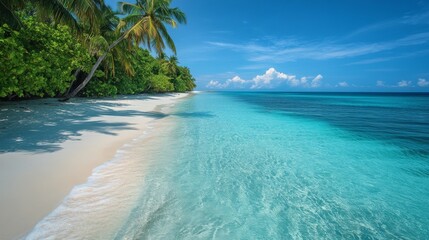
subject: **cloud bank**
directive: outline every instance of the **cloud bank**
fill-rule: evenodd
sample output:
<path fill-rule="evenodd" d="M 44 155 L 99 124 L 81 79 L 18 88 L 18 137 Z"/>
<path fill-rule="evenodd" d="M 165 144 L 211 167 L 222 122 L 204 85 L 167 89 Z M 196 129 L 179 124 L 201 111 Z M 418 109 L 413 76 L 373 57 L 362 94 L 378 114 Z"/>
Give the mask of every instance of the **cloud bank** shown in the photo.
<path fill-rule="evenodd" d="M 258 75 L 249 80 L 242 79 L 240 76 L 236 76 L 223 82 L 211 80 L 206 87 L 210 88 L 219 89 L 224 89 L 228 88 L 233 89 L 241 89 L 245 88 L 250 89 L 268 89 L 278 87 L 284 85 L 291 87 L 295 87 L 314 88 L 320 87 L 323 76 L 320 74 L 315 77 L 306 77 L 306 76 L 299 78 L 295 75 L 291 75 L 281 72 L 277 71 L 276 69 L 271 67 L 264 74 Z"/>
<path fill-rule="evenodd" d="M 411 86 L 412 81 L 411 83 L 411 81 L 407 81 L 403 80 L 404 81 L 399 81 L 398 83 L 398 87 L 406 87 Z"/>
<path fill-rule="evenodd" d="M 421 87 L 425 87 L 429 86 L 429 81 L 425 80 L 427 79 L 419 78 L 421 79 L 418 79 L 417 85 Z"/>

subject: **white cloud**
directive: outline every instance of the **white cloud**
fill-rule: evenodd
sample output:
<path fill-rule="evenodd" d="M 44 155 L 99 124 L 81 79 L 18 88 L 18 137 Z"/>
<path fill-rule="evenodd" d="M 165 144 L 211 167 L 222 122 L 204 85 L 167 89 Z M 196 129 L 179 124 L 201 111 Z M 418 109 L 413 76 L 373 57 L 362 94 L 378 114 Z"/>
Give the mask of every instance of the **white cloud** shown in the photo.
<path fill-rule="evenodd" d="M 278 81 L 291 80 L 295 77 L 293 76 L 289 76 L 286 74 L 281 72 L 277 72 L 275 68 L 270 68 L 262 75 L 258 75 L 252 79 L 253 83 L 251 87 L 252 89 L 256 88 L 260 88 L 270 86 L 272 81 Z"/>
<path fill-rule="evenodd" d="M 377 63 L 389 61 L 397 59 L 412 58 L 410 57 L 420 56 L 424 56 L 428 54 L 429 52 L 429 50 L 425 49 L 426 50 L 417 51 L 413 51 L 406 53 L 398 55 L 386 57 L 372 58 L 354 62 L 347 65 L 360 65 Z"/>
<path fill-rule="evenodd" d="M 277 71 L 276 69 L 271 67 L 263 74 L 256 76 L 250 80 L 243 79 L 239 76 L 234 76 L 233 78 L 229 79 L 222 83 L 222 82 L 211 80 L 207 85 L 208 88 L 216 88 L 221 89 L 229 87 L 232 88 L 243 88 L 248 87 L 252 89 L 273 88 L 285 83 L 290 86 L 295 87 L 320 87 L 323 76 L 319 74 L 310 82 L 308 81 L 308 77 L 303 77 L 299 78 L 295 75 L 291 75 L 281 72 Z"/>
<path fill-rule="evenodd" d="M 338 86 L 343 87 L 348 87 L 349 86 L 347 82 L 343 81 L 344 82 L 340 82 L 339 81 Z"/>
<path fill-rule="evenodd" d="M 233 77 L 233 78 L 228 80 L 229 82 L 240 83 L 241 83 L 241 84 L 246 82 L 246 81 L 242 79 L 238 76 L 237 76 Z"/>
<path fill-rule="evenodd" d="M 252 79 L 253 83 L 251 87 L 252 89 L 265 88 L 269 88 L 284 82 L 293 87 L 301 86 L 306 87 L 320 87 L 320 82 L 323 78 L 320 74 L 314 78 L 310 84 L 308 84 L 307 77 L 303 77 L 300 79 L 295 75 L 291 75 L 277 71 L 273 68 L 269 68 L 263 75 L 258 75 Z"/>
<path fill-rule="evenodd" d="M 398 87 L 406 87 L 410 86 L 412 82 L 410 81 L 406 81 L 404 80 L 397 83 Z"/>
<path fill-rule="evenodd" d="M 252 43 L 246 44 L 239 44 L 220 42 L 209 42 L 211 41 L 207 42 L 207 43 L 213 46 L 221 47 L 222 48 L 227 48 L 236 51 L 255 52 L 259 52 L 263 53 L 268 52 L 272 50 L 270 47 L 262 46 L 257 45 Z"/>
<path fill-rule="evenodd" d="M 420 24 L 429 24 L 429 11 L 425 11 L 427 12 L 421 13 L 416 15 L 406 16 L 402 18 L 402 23 L 407 24 L 415 25 Z"/>
<path fill-rule="evenodd" d="M 362 34 L 367 34 L 370 32 L 374 32 L 389 28 L 392 29 L 399 27 L 397 26 L 406 25 L 429 24 L 429 11 L 425 11 L 427 12 L 422 12 L 415 15 L 407 15 L 400 18 L 387 20 L 388 21 L 384 21 L 369 25 L 362 28 L 356 30 L 345 37 L 347 38 L 352 38 Z"/>
<path fill-rule="evenodd" d="M 289 78 L 288 81 L 289 85 L 293 86 L 296 87 L 294 86 L 299 86 L 301 82 L 300 81 L 300 80 L 295 77 L 297 76 L 291 76 L 290 80 Z"/>
<path fill-rule="evenodd" d="M 247 54 L 248 60 L 254 62 L 280 62 L 295 61 L 299 59 L 306 59 L 321 60 L 345 58 L 350 58 L 388 51 L 396 48 L 426 44 L 429 42 L 429 32 L 422 32 L 387 41 L 381 42 L 364 43 L 358 42 L 343 43 L 332 41 L 301 41 L 295 40 L 300 44 L 292 45 L 283 45 L 284 40 L 273 40 L 266 42 L 251 41 L 239 44 L 235 43 L 221 42 L 207 42 L 210 46 L 230 50 Z M 389 58 L 369 60 L 355 64 L 365 64 L 382 61 L 388 61 Z"/>
<path fill-rule="evenodd" d="M 207 87 L 212 88 L 223 88 L 225 87 L 224 84 L 222 84 L 218 81 L 211 80 L 207 85 Z"/>
<path fill-rule="evenodd" d="M 420 78 L 419 80 L 418 78 L 418 84 L 417 82 L 418 86 L 423 87 L 429 86 L 429 81 L 425 80 L 427 79 Z"/>
<path fill-rule="evenodd" d="M 238 76 L 234 76 L 233 78 L 229 79 L 223 83 L 219 82 L 220 81 L 211 80 L 207 85 L 208 88 L 216 88 L 221 89 L 229 87 L 232 85 L 237 88 L 242 88 L 241 84 L 242 85 L 245 84 L 247 81 Z"/>
<path fill-rule="evenodd" d="M 313 79 L 311 83 L 311 87 L 314 87 L 315 88 L 320 86 L 320 82 L 323 78 L 323 76 L 319 74 L 320 75 L 318 75 Z"/>
<path fill-rule="evenodd" d="M 376 86 L 378 87 L 382 87 L 385 86 L 384 82 L 379 80 L 379 81 L 376 82 Z"/>

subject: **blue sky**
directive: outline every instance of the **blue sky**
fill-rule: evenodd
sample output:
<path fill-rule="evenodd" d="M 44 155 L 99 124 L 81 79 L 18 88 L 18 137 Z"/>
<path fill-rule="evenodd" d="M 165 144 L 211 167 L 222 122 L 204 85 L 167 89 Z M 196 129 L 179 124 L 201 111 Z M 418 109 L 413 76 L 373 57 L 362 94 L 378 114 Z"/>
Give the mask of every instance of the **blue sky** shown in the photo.
<path fill-rule="evenodd" d="M 190 68 L 197 81 L 198 90 L 243 90 L 306 91 L 429 91 L 429 0 L 372 0 L 356 1 L 332 0 L 328 1 L 318 0 L 253 0 L 175 0 L 172 4 L 182 9 L 187 15 L 188 23 L 170 31 L 176 44 L 180 63 Z M 105 0 L 109 4 L 116 6 L 115 0 Z"/>

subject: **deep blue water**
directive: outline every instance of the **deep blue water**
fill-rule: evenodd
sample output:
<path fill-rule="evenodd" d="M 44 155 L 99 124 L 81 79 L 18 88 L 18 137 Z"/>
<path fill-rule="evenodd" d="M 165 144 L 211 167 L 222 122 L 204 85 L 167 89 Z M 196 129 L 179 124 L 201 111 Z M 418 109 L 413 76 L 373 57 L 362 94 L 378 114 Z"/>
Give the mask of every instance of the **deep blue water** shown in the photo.
<path fill-rule="evenodd" d="M 139 201 L 129 218 L 117 235 L 118 239 L 390 239 L 429 239 L 429 94 L 404 94 L 256 93 L 200 93 L 186 100 L 177 107 L 176 118 L 178 125 L 168 138 L 151 154 L 153 163 L 148 171 Z"/>

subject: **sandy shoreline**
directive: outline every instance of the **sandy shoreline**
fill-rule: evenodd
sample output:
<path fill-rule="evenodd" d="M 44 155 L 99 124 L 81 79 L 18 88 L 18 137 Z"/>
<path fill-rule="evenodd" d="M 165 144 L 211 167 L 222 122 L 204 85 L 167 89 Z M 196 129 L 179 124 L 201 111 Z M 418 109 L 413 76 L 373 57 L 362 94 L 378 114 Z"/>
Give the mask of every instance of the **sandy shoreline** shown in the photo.
<path fill-rule="evenodd" d="M 148 125 L 151 121 L 165 117 L 164 113 L 159 112 L 159 106 L 173 104 L 178 100 L 189 95 L 187 94 L 169 94 L 171 95 L 145 96 L 138 98 L 124 98 L 112 100 L 96 100 L 94 104 L 104 104 L 103 108 L 95 115 L 89 118 L 76 120 L 78 126 L 88 123 L 89 127 L 83 128 L 70 135 L 65 131 L 66 138 L 56 143 L 55 150 L 46 152 L 35 149 L 24 151 L 20 149 L 0 154 L 0 239 L 12 239 L 21 237 L 34 227 L 34 225 L 57 207 L 74 186 L 84 183 L 91 174 L 94 168 L 113 158 L 119 148 L 141 135 L 148 129 Z M 60 118 L 57 122 L 49 122 L 46 127 L 62 122 Z M 16 141 L 26 141 L 17 138 Z M 119 110 L 123 114 L 116 114 Z M 49 134 L 47 127 L 45 134 Z M 42 132 L 37 134 L 44 134 L 42 128 Z"/>

